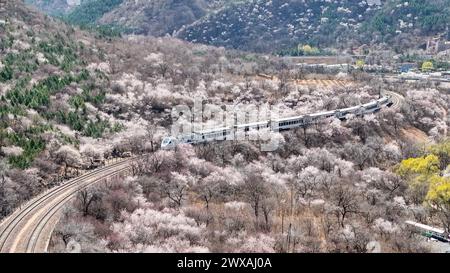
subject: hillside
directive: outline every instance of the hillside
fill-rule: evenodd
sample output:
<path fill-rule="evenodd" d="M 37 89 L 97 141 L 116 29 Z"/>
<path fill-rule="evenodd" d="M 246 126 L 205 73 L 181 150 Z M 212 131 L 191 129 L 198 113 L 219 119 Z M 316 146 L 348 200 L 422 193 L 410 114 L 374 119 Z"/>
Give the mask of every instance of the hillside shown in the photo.
<path fill-rule="evenodd" d="M 194 24 L 179 32 L 177 36 L 191 41 L 254 51 L 261 51 L 268 52 L 295 46 L 300 43 L 309 43 L 321 47 L 328 46 L 346 48 L 364 43 L 371 44 L 387 43 L 395 41 L 407 47 L 415 47 L 414 42 L 420 41 L 420 36 L 425 37 L 446 31 L 450 21 L 450 1 L 428 1 L 418 0 L 406 2 L 400 1 L 314 1 L 270 1 L 252 0 L 242 4 L 236 4 L 204 18 Z M 405 37 L 404 33 L 415 34 L 415 38 Z M 411 42 L 400 41 L 402 37 L 413 41 Z M 268 45 L 265 41 L 272 41 Z"/>
<path fill-rule="evenodd" d="M 70 28 L 59 23 L 47 20 L 43 16 L 27 9 L 19 2 L 7 2 L 6 10 L 1 16 L 7 20 L 0 26 L 1 30 L 0 58 L 1 114 L 4 119 L 1 126 L 2 146 L 12 145 L 22 152 L 14 153 L 8 156 L 9 163 L 18 168 L 27 168 L 31 166 L 36 156 L 46 149 L 47 141 L 41 136 L 46 133 L 52 135 L 64 144 L 76 144 L 78 140 L 63 133 L 55 124 L 63 124 L 85 136 L 98 138 L 108 131 L 116 130 L 115 124 L 98 116 L 88 114 L 86 103 L 92 104 L 91 111 L 103 103 L 105 95 L 104 86 L 107 82 L 102 74 L 88 69 L 87 64 L 93 60 L 98 60 L 99 56 L 86 48 L 86 44 L 90 40 L 84 40 L 82 34 L 75 32 Z M 17 118 L 23 122 L 16 123 Z"/>
<path fill-rule="evenodd" d="M 155 36 L 160 36 L 169 35 L 178 30 L 184 25 L 190 24 L 206 15 L 210 7 L 207 0 L 176 0 L 138 1 L 126 0 L 115 9 L 103 16 L 98 22 L 105 24 L 115 24 L 124 27 L 129 31 L 134 33 Z"/>
<path fill-rule="evenodd" d="M 170 0 L 136 1 L 132 0 L 76 0 L 72 1 L 46 0 L 26 0 L 27 3 L 34 6 L 48 14 L 61 16 L 69 22 L 73 24 L 82 25 L 93 25 L 97 24 L 116 25 L 120 26 L 128 32 L 157 36 L 162 36 L 170 34 L 185 25 L 189 24 L 206 15 L 209 11 L 217 8 L 223 5 L 222 0 L 190 0 L 186 1 Z"/>
<path fill-rule="evenodd" d="M 96 24 L 101 17 L 105 14 L 113 10 L 121 4 L 124 0 L 103 0 L 99 1 L 96 0 L 92 1 L 87 1 L 74 8 L 63 17 L 66 21 L 72 24 L 79 25 L 84 25 L 82 26 Z"/>
<path fill-rule="evenodd" d="M 394 45 L 396 50 L 408 48 L 416 48 L 430 36 L 448 31 L 450 19 L 450 0 L 435 0 L 431 1 L 415 0 L 406 2 L 401 0 L 369 1 L 345 0 L 336 1 L 258 0 L 231 1 L 211 0 L 191 0 L 187 1 L 167 0 L 150 1 L 118 0 L 93 0 L 82 4 L 66 14 L 70 22 L 78 24 L 104 24 L 121 26 L 125 32 L 157 36 L 172 35 L 189 41 L 250 51 L 265 52 L 274 52 L 307 43 L 323 48 L 327 47 L 347 49 L 365 44 L 377 44 L 384 43 Z M 56 6 L 59 0 L 54 0 Z M 270 45 L 265 41 L 271 41 Z"/>
<path fill-rule="evenodd" d="M 340 36 L 343 42 L 349 38 L 344 35 L 348 29 L 356 29 L 364 20 L 375 12 L 376 6 L 369 10 L 367 5 L 358 5 L 358 1 L 347 1 L 333 2 L 315 1 L 311 3 L 307 1 L 267 1 L 253 0 L 243 3 L 233 4 L 217 13 L 212 14 L 202 19 L 178 33 L 179 37 L 195 42 L 205 43 L 253 51 L 268 52 L 278 49 L 293 47 L 299 43 L 305 43 L 313 37 L 318 37 L 323 42 L 331 43 L 336 42 L 336 37 Z"/>
<path fill-rule="evenodd" d="M 34 6 L 40 10 L 50 15 L 57 16 L 61 16 L 69 13 L 75 8 L 87 1 L 85 0 L 25 0 L 24 2 L 27 4 L 33 5 Z"/>

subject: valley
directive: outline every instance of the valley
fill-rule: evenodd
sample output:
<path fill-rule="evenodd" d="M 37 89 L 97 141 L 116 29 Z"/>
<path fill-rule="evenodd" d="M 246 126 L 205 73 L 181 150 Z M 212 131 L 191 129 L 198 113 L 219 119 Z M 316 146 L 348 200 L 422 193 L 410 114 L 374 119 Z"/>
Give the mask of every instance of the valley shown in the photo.
<path fill-rule="evenodd" d="M 447 85 L 450 62 L 445 48 L 448 29 L 448 1 L 431 1 L 426 9 L 421 1 L 400 2 L 394 1 L 213 1 L 108 1 L 28 1 L 12 0 L 0 3 L 0 252 L 166 253 L 421 253 L 446 251 L 436 240 L 446 241 L 450 230 L 450 153 L 449 126 L 450 90 Z M 223 124 L 239 125 L 243 137 L 238 139 L 222 138 L 228 129 Z M 275 149 L 264 150 L 268 140 L 277 142 Z M 215 139 L 200 139 L 212 128 Z M 168 136 L 178 145 L 162 147 Z M 184 140 L 185 132 L 196 139 L 195 143 Z"/>

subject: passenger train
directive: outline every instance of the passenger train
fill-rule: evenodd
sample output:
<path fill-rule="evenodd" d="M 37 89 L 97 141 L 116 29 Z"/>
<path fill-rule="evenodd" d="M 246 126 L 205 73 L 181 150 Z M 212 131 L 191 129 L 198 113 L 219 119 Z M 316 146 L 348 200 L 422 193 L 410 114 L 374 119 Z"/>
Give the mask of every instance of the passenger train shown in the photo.
<path fill-rule="evenodd" d="M 422 235 L 428 238 L 430 238 L 446 243 L 450 243 L 450 235 L 443 230 L 438 228 L 433 227 L 419 223 L 412 221 L 405 221 L 406 224 L 418 232 Z"/>
<path fill-rule="evenodd" d="M 385 106 L 389 107 L 394 105 L 390 96 L 385 96 L 375 101 L 352 107 L 340 109 L 332 111 L 321 112 L 312 114 L 286 118 L 243 124 L 238 124 L 233 126 L 213 129 L 202 131 L 195 131 L 189 134 L 181 135 L 176 137 L 172 136 L 164 138 L 161 145 L 161 149 L 172 149 L 178 144 L 196 144 L 221 140 L 233 140 L 236 134 L 244 133 L 245 134 L 252 130 L 269 129 L 275 132 L 299 128 L 316 123 L 324 119 L 334 117 L 343 120 L 345 119 L 347 115 L 352 114 L 359 116 L 376 112 Z"/>

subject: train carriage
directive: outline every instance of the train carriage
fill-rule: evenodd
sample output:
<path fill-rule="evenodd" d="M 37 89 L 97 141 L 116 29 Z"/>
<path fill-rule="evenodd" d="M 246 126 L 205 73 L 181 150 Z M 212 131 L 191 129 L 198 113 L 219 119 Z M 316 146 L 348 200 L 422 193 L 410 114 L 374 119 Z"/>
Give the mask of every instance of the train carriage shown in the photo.
<path fill-rule="evenodd" d="M 269 122 L 267 121 L 263 121 L 261 122 L 257 122 L 245 124 L 242 124 L 234 125 L 234 129 L 238 131 L 242 131 L 247 132 L 251 130 L 258 130 L 266 128 L 270 127 L 269 126 Z"/>
<path fill-rule="evenodd" d="M 422 235 L 429 238 L 432 238 L 439 241 L 449 243 L 450 241 L 450 237 L 448 233 L 447 235 L 443 229 L 441 229 L 433 227 L 423 224 L 412 221 L 405 221 L 406 224 L 412 228 L 417 232 L 418 232 Z"/>
<path fill-rule="evenodd" d="M 194 140 L 196 143 L 207 142 L 217 140 L 225 140 L 231 136 L 232 132 L 231 128 L 229 127 L 225 127 L 221 128 L 216 128 L 202 131 L 198 131 L 194 132 Z"/>
<path fill-rule="evenodd" d="M 177 137 L 167 137 L 163 139 L 161 146 L 164 149 L 170 149 L 181 143 L 195 144 L 218 140 L 232 140 L 236 134 L 243 134 L 248 135 L 249 131 L 269 128 L 273 131 L 283 131 L 303 127 L 307 125 L 314 124 L 324 119 L 334 117 L 342 120 L 346 118 L 347 115 L 352 114 L 357 116 L 361 116 L 379 111 L 382 107 L 386 106 L 390 107 L 393 103 L 390 96 L 386 96 L 375 101 L 360 105 L 331 111 L 320 112 L 311 114 L 265 121 L 235 125 L 231 127 L 226 127 L 194 132 L 191 134 L 184 135 Z"/>
<path fill-rule="evenodd" d="M 271 130 L 274 131 L 278 131 L 289 130 L 289 129 L 303 126 L 309 122 L 309 118 L 306 116 L 302 115 L 302 116 L 293 117 L 289 118 L 285 118 L 273 120 L 269 123 L 271 123 Z"/>

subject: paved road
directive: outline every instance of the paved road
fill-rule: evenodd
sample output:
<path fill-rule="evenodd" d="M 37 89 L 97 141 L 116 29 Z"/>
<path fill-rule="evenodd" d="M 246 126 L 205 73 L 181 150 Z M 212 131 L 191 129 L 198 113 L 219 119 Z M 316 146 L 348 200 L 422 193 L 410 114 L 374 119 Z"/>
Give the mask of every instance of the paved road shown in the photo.
<path fill-rule="evenodd" d="M 32 199 L 5 219 L 0 224 L 0 253 L 10 253 L 17 252 L 21 253 L 46 252 L 51 235 L 60 217 L 62 207 L 80 190 L 96 183 L 120 174 L 125 175 L 130 172 L 132 159 L 130 158 L 113 163 L 101 168 L 91 171 L 51 189 Z"/>

